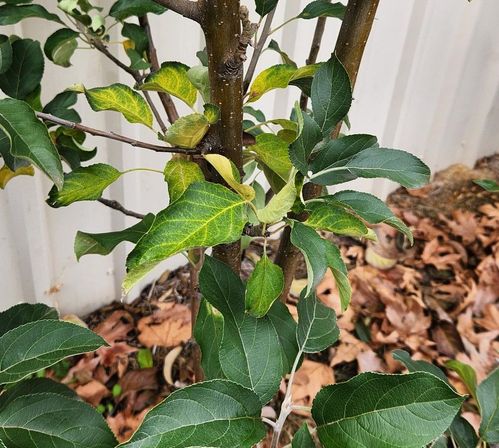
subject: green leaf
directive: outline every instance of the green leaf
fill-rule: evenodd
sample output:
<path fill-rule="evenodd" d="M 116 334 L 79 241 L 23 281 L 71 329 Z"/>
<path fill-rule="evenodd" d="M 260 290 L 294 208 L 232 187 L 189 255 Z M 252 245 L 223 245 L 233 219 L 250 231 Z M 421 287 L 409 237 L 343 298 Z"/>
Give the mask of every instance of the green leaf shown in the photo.
<path fill-rule="evenodd" d="M 225 243 L 230 243 L 238 240 L 247 221 L 245 210 L 245 201 L 236 194 L 223 186 L 207 182 L 198 182 L 189 186 L 182 197 L 158 214 L 154 223 L 149 231 L 139 242 L 127 259 L 128 273 L 124 283 L 125 290 L 129 290 L 134 284 L 162 260 L 182 251 L 198 247 L 207 247 Z"/>
<path fill-rule="evenodd" d="M 79 231 L 77 232 L 74 244 L 74 251 L 78 262 L 82 256 L 92 254 L 107 255 L 113 251 L 116 246 L 122 242 L 127 241 L 137 243 L 140 239 L 151 227 L 156 217 L 152 214 L 147 214 L 145 218 L 135 225 L 123 230 L 114 232 L 92 234 Z"/>
<path fill-rule="evenodd" d="M 486 190 L 486 191 L 493 192 L 499 192 L 499 185 L 495 180 L 491 179 L 479 179 L 472 181 L 476 184 L 480 186 Z M 0 51 L 1 53 L 1 48 Z"/>
<path fill-rule="evenodd" d="M 324 136 L 329 135 L 334 127 L 348 114 L 352 100 L 352 91 L 348 74 L 346 70 L 334 54 L 327 63 L 322 64 L 313 79 L 311 90 L 312 107 L 315 121 L 318 123 Z"/>
<path fill-rule="evenodd" d="M 340 176 L 345 173 L 351 174 L 354 178 L 358 177 L 367 178 L 385 178 L 398 183 L 407 188 L 419 188 L 428 183 L 430 176 L 430 170 L 420 159 L 411 154 L 404 151 L 392 149 L 372 147 L 360 152 L 342 166 L 327 169 L 323 171 L 313 175 L 310 179 L 319 184 L 326 185 L 324 174 L 332 174 Z"/>
<path fill-rule="evenodd" d="M 408 352 L 400 349 L 396 349 L 392 353 L 393 358 L 398 361 L 405 365 L 409 372 L 425 372 L 430 373 L 434 375 L 443 381 L 448 383 L 448 380 L 444 372 L 439 368 L 433 364 L 424 361 L 418 360 L 412 360 Z"/>
<path fill-rule="evenodd" d="M 262 18 L 270 12 L 277 6 L 278 0 L 255 0 L 256 6 L 256 11 Z"/>
<path fill-rule="evenodd" d="M 42 78 L 44 69 L 44 60 L 42 51 L 39 42 L 29 39 L 17 39 L 12 44 L 12 62 L 8 70 L 4 72 L 0 78 L 0 88 L 7 96 L 18 99 L 24 99 L 38 87 Z"/>
<path fill-rule="evenodd" d="M 200 289 L 203 297 L 222 313 L 224 320 L 224 326 L 222 342 L 219 351 L 219 358 L 221 367 L 226 377 L 254 391 L 258 396 L 262 404 L 267 403 L 277 391 L 279 387 L 283 367 L 281 349 L 278 336 L 270 319 L 266 316 L 259 319 L 245 313 L 245 289 L 244 285 L 237 275 L 225 264 L 211 257 L 207 257 L 200 273 Z"/>
<path fill-rule="evenodd" d="M 15 171 L 12 171 L 6 164 L 0 168 L 0 189 L 5 189 L 7 184 L 14 178 L 23 175 L 34 176 L 35 172 L 33 166 L 25 166 L 19 168 Z"/>
<path fill-rule="evenodd" d="M 5 73 L 10 67 L 12 63 L 13 55 L 12 46 L 9 37 L 5 35 L 0 35 L 0 74 Z"/>
<path fill-rule="evenodd" d="M 266 430 L 260 418 L 261 406 L 257 396 L 253 392 L 230 381 L 224 380 L 215 380 L 200 383 L 175 391 L 146 415 L 142 424 L 129 441 L 121 445 L 122 448 L 160 448 L 226 447 L 251 448 L 265 436 Z"/>
<path fill-rule="evenodd" d="M 47 103 L 43 109 L 43 112 L 46 113 L 51 114 L 57 117 L 78 123 L 81 121 L 81 117 L 76 110 L 71 108 L 71 106 L 75 105 L 77 101 L 77 93 L 70 91 L 65 91 L 58 94 L 48 103 Z"/>
<path fill-rule="evenodd" d="M 246 287 L 245 303 L 246 311 L 251 315 L 258 318 L 265 316 L 275 301 L 280 295 L 284 287 L 284 277 L 282 269 L 276 265 L 264 254 L 263 257 L 257 262 L 253 271 L 248 280 Z"/>
<path fill-rule="evenodd" d="M 164 175 L 165 180 L 168 184 L 168 190 L 171 204 L 172 203 L 179 199 L 191 184 L 205 180 L 204 175 L 199 165 L 194 162 L 182 159 L 173 158 L 165 164 Z"/>
<path fill-rule="evenodd" d="M 292 441 L 292 448 L 314 448 L 316 447 L 309 430 L 307 423 L 303 423 L 299 430 L 295 434 Z"/>
<path fill-rule="evenodd" d="M 137 357 L 137 361 L 141 369 L 152 368 L 154 363 L 153 360 L 153 356 L 151 350 L 148 348 L 143 348 L 138 350 Z"/>
<path fill-rule="evenodd" d="M 207 103 L 209 103 L 211 96 L 211 88 L 209 78 L 209 72 L 207 67 L 201 65 L 190 68 L 187 73 L 188 78 L 191 82 L 201 94 L 203 100 Z"/>
<path fill-rule="evenodd" d="M 0 314 L 0 336 L 2 336 L 9 331 L 20 326 L 30 322 L 44 320 L 58 320 L 58 314 L 55 309 L 43 304 L 33 304 L 21 303 L 10 308 Z"/>
<path fill-rule="evenodd" d="M 207 379 L 225 378 L 219 360 L 219 351 L 223 335 L 223 317 L 214 307 L 204 299 L 202 299 L 196 320 L 194 331 L 194 336 L 200 347 L 202 355 L 201 363 L 206 380 Z"/>
<path fill-rule="evenodd" d="M 262 163 L 267 166 L 279 176 L 284 182 L 288 181 L 289 176 L 292 166 L 288 152 L 288 144 L 283 140 L 273 134 L 261 134 L 256 137 L 256 143 L 253 145 L 248 147 L 248 151 L 254 152 Z"/>
<path fill-rule="evenodd" d="M 481 415 L 481 422 L 479 432 L 481 438 L 487 442 L 492 443 L 499 443 L 499 368 L 497 368 L 489 374 L 487 378 L 480 383 L 477 389 L 476 393 Z"/>
<path fill-rule="evenodd" d="M 319 301 L 314 292 L 308 296 L 302 294 L 297 306 L 298 312 L 297 340 L 300 351 L 307 353 L 316 353 L 326 349 L 332 345 L 338 340 L 339 334 L 339 330 L 336 323 L 336 315 L 333 309 L 326 306 Z"/>
<path fill-rule="evenodd" d="M 355 237 L 364 237 L 372 240 L 372 236 L 369 230 L 363 222 L 352 214 L 347 211 L 340 205 L 332 203 L 327 203 L 313 202 L 307 205 L 307 210 L 311 213 L 305 223 L 310 226 L 317 229 L 329 231 L 339 235 L 345 235 Z"/>
<path fill-rule="evenodd" d="M 322 145 L 318 148 L 316 156 L 310 165 L 310 169 L 316 178 L 316 182 L 320 182 L 325 185 L 333 185 L 355 179 L 356 176 L 347 171 L 334 171 L 333 168 L 343 166 L 355 155 L 368 148 L 378 146 L 376 137 L 365 134 L 354 134 L 337 139 L 333 139 Z"/>
<path fill-rule="evenodd" d="M 261 72 L 254 80 L 249 90 L 248 97 L 248 102 L 252 102 L 256 101 L 269 91 L 279 88 L 286 88 L 297 69 L 295 66 L 284 64 L 279 64 L 268 68 Z"/>
<path fill-rule="evenodd" d="M 72 391 L 67 387 L 47 379 L 34 379 L 20 383 L 9 389 L 0 397 L 0 438 L 7 448 L 36 448 L 43 447 L 64 448 L 68 447 L 81 448 L 113 448 L 117 443 L 111 431 L 102 417 L 89 405 L 78 399 Z"/>
<path fill-rule="evenodd" d="M 281 353 L 283 369 L 282 376 L 283 376 L 291 372 L 293 364 L 298 353 L 298 347 L 296 337 L 296 333 L 297 323 L 293 318 L 287 306 L 281 301 L 278 300 L 274 302 L 266 316 L 269 318 L 278 336 L 281 347 Z"/>
<path fill-rule="evenodd" d="M 158 71 L 154 72 L 147 76 L 140 88 L 142 90 L 157 91 L 167 93 L 176 97 L 183 101 L 187 104 L 192 107 L 196 101 L 197 97 L 197 89 L 190 80 L 188 74 L 189 67 L 184 64 L 177 62 L 164 62 Z"/>
<path fill-rule="evenodd" d="M 68 164 L 72 170 L 74 170 L 80 167 L 81 163 L 92 159 L 97 154 L 97 148 L 88 148 L 82 145 L 87 137 L 83 132 L 64 127 L 60 127 L 54 132 L 50 134 L 55 141 L 55 144 L 60 155 Z"/>
<path fill-rule="evenodd" d="M 36 117 L 35 113 L 25 102 L 13 99 L 4 99 L 0 101 L 0 129 L 5 137 L 0 144 L 0 151 L 5 159 L 4 147 L 12 157 L 25 160 L 32 163 L 39 168 L 53 181 L 57 188 L 62 189 L 63 179 L 62 165 L 58 154 L 48 134 L 47 129 Z"/>
<path fill-rule="evenodd" d="M 252 116 L 259 122 L 265 122 L 266 118 L 263 112 L 254 108 L 251 106 L 247 105 L 243 107 L 243 112 Z"/>
<path fill-rule="evenodd" d="M 63 28 L 58 30 L 49 36 L 44 46 L 44 52 L 48 59 L 58 65 L 65 67 L 71 66 L 70 60 L 78 45 L 77 39 L 80 33 L 67 28 Z"/>
<path fill-rule="evenodd" d="M 250 203 L 255 197 L 255 191 L 251 186 L 242 184 L 241 181 L 239 172 L 233 162 L 224 156 L 219 154 L 206 154 L 204 157 L 213 167 L 229 186 L 233 189 L 244 199 Z"/>
<path fill-rule="evenodd" d="M 297 193 L 294 176 L 277 194 L 273 196 L 266 206 L 262 209 L 257 210 L 257 218 L 262 223 L 268 224 L 280 221 L 292 208 L 297 196 Z"/>
<path fill-rule="evenodd" d="M 465 419 L 458 414 L 454 419 L 449 429 L 451 435 L 458 448 L 477 447 L 478 443 L 478 438 L 476 434 L 475 430 L 471 424 Z"/>
<path fill-rule="evenodd" d="M 317 426 L 319 439 L 325 448 L 341 448 L 352 445 L 352 439 L 356 446 L 365 446 L 371 448 L 399 447 L 404 448 L 420 448 L 431 442 L 446 430 L 459 410 L 464 398 L 455 393 L 448 385 L 433 375 L 423 372 L 418 372 L 404 375 L 390 375 L 374 373 L 362 373 L 348 381 L 330 386 L 321 390 L 314 400 L 312 414 Z"/>
<path fill-rule="evenodd" d="M 112 6 L 109 12 L 109 15 L 121 21 L 131 16 L 143 16 L 149 13 L 157 14 L 158 15 L 164 13 L 167 9 L 153 0 L 117 0 Z"/>
<path fill-rule="evenodd" d="M 26 18 L 40 18 L 56 22 L 63 24 L 57 15 L 50 13 L 41 5 L 2 5 L 0 8 L 0 25 L 13 25 Z"/>
<path fill-rule="evenodd" d="M 296 63 L 290 58 L 288 54 L 281 49 L 279 45 L 276 41 L 272 39 L 269 44 L 267 48 L 267 49 L 272 50 L 278 53 L 281 57 L 283 63 L 289 65 L 293 65 L 291 66 L 297 67 Z M 264 121 L 266 120 L 262 120 L 260 121 Z"/>
<path fill-rule="evenodd" d="M 457 360 L 450 360 L 445 363 L 446 367 L 452 370 L 457 373 L 460 378 L 466 386 L 468 390 L 475 400 L 477 399 L 476 393 L 477 383 L 477 379 L 475 370 L 469 365 L 464 363 Z"/>
<path fill-rule="evenodd" d="M 303 130 L 297 139 L 289 146 L 289 156 L 292 163 L 303 175 L 307 175 L 309 168 L 308 166 L 310 157 L 314 148 L 322 139 L 322 135 L 321 130 L 318 125 L 308 114 L 304 113 L 303 115 Z"/>
<path fill-rule="evenodd" d="M 339 248 L 328 240 L 324 240 L 324 245 L 327 265 L 331 270 L 339 293 L 341 308 L 344 312 L 346 310 L 351 300 L 352 292 L 351 286 L 348 279 L 348 273 L 347 268 L 341 256 Z"/>
<path fill-rule="evenodd" d="M 308 283 L 305 295 L 308 296 L 313 292 L 324 276 L 328 268 L 330 268 L 336 281 L 339 292 L 342 309 L 346 309 L 350 301 L 351 295 L 351 289 L 348 280 L 346 267 L 343 262 L 338 248 L 331 242 L 320 237 L 314 229 L 306 225 L 299 222 L 292 222 L 291 240 L 292 244 L 300 250 L 304 256 L 307 268 L 308 278 Z"/>
<path fill-rule="evenodd" d="M 110 165 L 102 164 L 95 164 L 85 167 L 81 167 L 69 173 L 64 175 L 64 184 L 62 190 L 57 190 L 55 187 L 50 190 L 47 202 L 51 207 L 56 208 L 67 206 L 77 201 L 98 200 L 102 195 L 103 191 L 120 177 L 122 173 Z"/>
<path fill-rule="evenodd" d="M 367 193 L 348 190 L 344 190 L 323 198 L 327 201 L 330 198 L 346 206 L 359 216 L 371 224 L 375 224 L 384 223 L 396 229 L 405 235 L 413 245 L 413 235 L 409 228 L 398 218 L 397 218 L 386 204 L 375 196 Z"/>
<path fill-rule="evenodd" d="M 177 119 L 168 129 L 166 135 L 165 140 L 172 145 L 188 149 L 193 149 L 199 144 L 209 129 L 210 123 L 204 114 L 195 113 Z"/>
<path fill-rule="evenodd" d="M 140 26 L 136 24 L 130 23 L 123 23 L 122 31 L 121 34 L 128 39 L 133 42 L 133 48 L 141 57 L 148 48 L 149 44 L 149 40 L 146 31 Z"/>
<path fill-rule="evenodd" d="M 306 5 L 302 12 L 300 13 L 298 17 L 304 19 L 312 19 L 320 17 L 330 17 L 337 18 L 343 20 L 346 8 L 341 2 L 333 3 L 327 0 L 316 0 Z"/>
<path fill-rule="evenodd" d="M 129 123 L 140 123 L 152 128 L 153 116 L 150 107 L 142 96 L 124 84 L 117 83 L 109 86 L 89 89 L 85 89 L 85 95 L 93 111 L 99 111 L 110 110 L 120 112 L 126 119 Z"/>
<path fill-rule="evenodd" d="M 41 320 L 27 323 L 9 331 L 0 337 L 0 384 L 16 382 L 39 370 L 50 366 L 66 357 L 95 350 L 106 344 L 102 338 L 86 328 L 67 322 L 52 320 Z"/>

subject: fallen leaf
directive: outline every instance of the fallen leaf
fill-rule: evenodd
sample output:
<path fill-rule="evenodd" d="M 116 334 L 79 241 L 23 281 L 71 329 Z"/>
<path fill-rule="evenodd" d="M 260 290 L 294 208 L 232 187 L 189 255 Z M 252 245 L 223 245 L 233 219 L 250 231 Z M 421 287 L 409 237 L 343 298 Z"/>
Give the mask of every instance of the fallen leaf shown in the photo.
<path fill-rule="evenodd" d="M 75 391 L 81 398 L 96 408 L 102 400 L 104 398 L 110 395 L 110 392 L 105 385 L 95 380 L 92 380 L 86 384 L 77 387 Z"/>

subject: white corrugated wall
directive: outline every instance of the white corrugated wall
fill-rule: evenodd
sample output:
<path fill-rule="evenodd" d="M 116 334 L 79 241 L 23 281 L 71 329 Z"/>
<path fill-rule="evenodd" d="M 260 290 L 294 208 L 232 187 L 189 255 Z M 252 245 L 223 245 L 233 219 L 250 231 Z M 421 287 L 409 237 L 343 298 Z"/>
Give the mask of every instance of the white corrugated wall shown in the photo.
<path fill-rule="evenodd" d="M 478 158 L 497 151 L 499 147 L 499 50 L 497 35 L 499 24 L 499 0 L 381 0 L 380 5 L 357 84 L 354 104 L 350 115 L 353 131 L 377 134 L 383 146 L 405 149 L 421 157 L 436 171 L 456 162 L 471 164 Z M 121 297 L 120 288 L 126 254 L 131 248 L 124 244 L 108 257 L 86 256 L 77 264 L 73 252 L 73 242 L 76 231 L 102 232 L 120 229 L 136 222 L 97 203 L 78 203 L 66 208 L 52 210 L 43 201 L 52 185 L 38 172 L 34 178 L 16 178 L 0 194 L 0 309 L 22 301 L 42 302 L 58 306 L 62 312 L 85 313 L 100 305 Z M 42 98 L 46 101 L 75 82 L 84 82 L 87 87 L 104 86 L 116 81 L 131 83 L 131 78 L 120 72 L 96 52 L 81 50 L 70 69 L 61 69 L 47 61 Z M 198 64 L 194 53 L 203 47 L 202 37 L 196 25 L 171 13 L 151 19 L 161 61 L 178 60 L 191 65 Z M 141 212 L 157 212 L 167 204 L 166 187 L 160 175 L 149 173 L 131 173 L 112 186 L 103 196 L 118 200 L 131 209 Z M 88 139 L 100 148 L 98 160 L 110 163 L 120 168 L 143 167 L 163 168 L 166 156 L 95 138 Z M 298 64 L 304 64 L 314 29 L 313 21 L 296 21 L 274 36 Z M 85 124 L 143 139 L 154 139 L 146 130 L 123 122 L 116 113 L 93 113 L 81 99 L 79 105 Z M 257 105 L 263 109 L 268 117 L 285 118 L 298 95 L 296 89 L 267 94 Z M 56 28 L 43 21 L 29 19 L 7 31 L 27 37 L 44 38 Z M 278 24 L 298 13 L 308 0 L 282 0 L 274 22 Z M 393 183 L 376 181 L 355 181 L 352 186 L 384 197 L 393 187 Z M 339 26 L 338 21 L 329 19 L 320 59 L 326 60 L 333 47 Z M 261 59 L 260 68 L 280 62 L 277 55 L 267 51 Z M 183 261 L 181 257 L 175 257 L 156 269 L 154 275 Z M 120 45 L 112 45 L 112 51 L 124 58 Z M 43 5 L 52 8 L 56 0 L 44 0 Z"/>

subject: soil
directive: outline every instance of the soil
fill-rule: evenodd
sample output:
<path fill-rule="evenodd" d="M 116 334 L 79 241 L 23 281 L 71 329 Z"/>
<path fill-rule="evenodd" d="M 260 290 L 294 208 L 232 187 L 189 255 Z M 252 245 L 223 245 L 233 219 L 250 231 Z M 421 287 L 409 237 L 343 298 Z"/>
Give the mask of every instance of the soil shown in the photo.
<path fill-rule="evenodd" d="M 392 358 L 391 352 L 398 348 L 407 350 L 413 358 L 430 361 L 445 369 L 452 384 L 461 392 L 467 393 L 466 387 L 452 371 L 444 368 L 448 359 L 458 359 L 473 366 L 480 382 L 497 364 L 499 348 L 499 194 L 487 192 L 473 183 L 472 179 L 491 178 L 499 180 L 499 154 L 479 161 L 473 169 L 458 164 L 436 174 L 432 183 L 423 189 L 409 191 L 401 187 L 389 196 L 387 203 L 413 230 L 416 243 L 412 246 L 391 228 L 383 225 L 375 227 L 379 242 L 367 244 L 358 240 L 328 236 L 338 244 L 347 263 L 354 292 L 350 308 L 344 313 L 340 312 L 338 295 L 332 275 L 328 275 L 317 289 L 319 298 L 337 311 L 341 337 L 335 346 L 321 353 L 307 356 L 297 378 L 293 395 L 299 404 L 310 406 L 316 392 L 325 384 L 344 381 L 362 371 L 402 372 L 404 367 Z M 173 391 L 192 383 L 194 346 L 190 338 L 189 268 L 184 266 L 172 272 L 166 272 L 129 304 L 114 302 L 91 313 L 82 320 L 87 326 L 104 337 L 111 346 L 93 354 L 77 357 L 48 371 L 47 375 L 67 383 L 102 412 L 120 441 L 128 439 L 147 411 Z M 241 274 L 247 277 L 262 254 L 262 244 L 255 240 L 245 251 Z M 292 433 L 306 420 L 313 426 L 308 413 L 304 411 L 291 415 L 282 439 L 283 446 L 289 443 Z M 304 285 L 306 270 L 302 259 L 288 304 L 292 314 L 296 314 L 296 296 Z M 465 406 L 465 417 L 477 426 L 477 404 L 469 399 Z M 280 395 L 264 409 L 265 416 L 273 418 L 278 411 L 284 388 L 284 383 Z M 275 250 L 278 241 L 270 241 L 270 254 Z"/>

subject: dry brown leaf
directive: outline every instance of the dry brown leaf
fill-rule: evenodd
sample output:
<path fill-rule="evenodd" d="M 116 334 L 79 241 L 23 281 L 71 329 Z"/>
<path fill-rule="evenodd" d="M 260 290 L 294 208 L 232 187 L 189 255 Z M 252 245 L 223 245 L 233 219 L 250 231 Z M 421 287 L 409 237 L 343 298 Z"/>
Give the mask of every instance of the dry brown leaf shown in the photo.
<path fill-rule="evenodd" d="M 137 328 L 139 332 L 139 339 L 140 343 L 149 348 L 156 346 L 172 347 L 180 345 L 190 339 L 191 335 L 191 328 L 190 324 L 191 318 L 191 314 L 190 310 L 187 306 L 170 302 L 158 304 L 160 309 L 150 316 L 142 318 L 138 323 Z"/>
<path fill-rule="evenodd" d="M 297 405 L 306 406 L 311 406 L 313 400 L 322 387 L 335 382 L 333 369 L 327 365 L 306 359 L 305 359 L 301 367 L 296 373 L 293 384 L 292 389 L 293 402 Z"/>
<path fill-rule="evenodd" d="M 357 357 L 359 372 L 367 372 L 371 371 L 382 372 L 386 371 L 386 367 L 381 359 L 377 355 L 374 351 L 369 349 L 359 353 Z"/>
<path fill-rule="evenodd" d="M 140 413 L 135 415 L 130 412 L 120 412 L 114 416 L 110 416 L 106 419 L 109 426 L 119 442 L 122 443 L 128 440 L 139 426 L 143 420 L 146 414 L 149 409 L 145 409 Z"/>
<path fill-rule="evenodd" d="M 129 332 L 134 329 L 133 319 L 129 312 L 122 310 L 115 311 L 96 327 L 93 331 L 106 340 L 110 345 L 118 341 L 122 341 L 126 339 Z"/>
<path fill-rule="evenodd" d="M 157 369 L 153 367 L 153 368 L 140 369 L 127 372 L 120 380 L 119 383 L 122 389 L 120 399 L 124 399 L 131 394 L 147 390 L 157 390 L 159 386 L 157 378 Z"/>
<path fill-rule="evenodd" d="M 77 387 L 75 391 L 81 398 L 90 404 L 95 407 L 98 406 L 102 399 L 110 395 L 110 392 L 105 385 L 96 380 L 92 380 L 86 384 Z"/>

